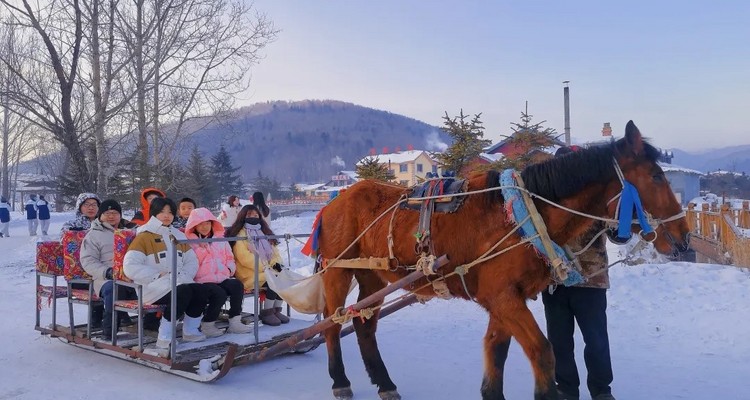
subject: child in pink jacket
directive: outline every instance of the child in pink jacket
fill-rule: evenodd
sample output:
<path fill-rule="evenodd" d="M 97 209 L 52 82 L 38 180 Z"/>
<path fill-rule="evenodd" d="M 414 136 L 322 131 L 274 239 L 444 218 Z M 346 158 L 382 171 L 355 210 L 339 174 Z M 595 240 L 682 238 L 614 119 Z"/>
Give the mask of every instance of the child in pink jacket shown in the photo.
<path fill-rule="evenodd" d="M 208 337 L 222 336 L 223 332 L 214 325 L 218 317 L 222 307 L 228 296 L 230 301 L 228 333 L 247 333 L 251 332 L 251 327 L 241 322 L 241 314 L 244 295 L 244 290 L 242 282 L 233 278 L 236 268 L 233 254 L 229 242 L 213 242 L 192 244 L 191 245 L 199 261 L 198 271 L 194 279 L 195 282 L 204 284 L 209 291 L 209 302 L 201 324 L 201 331 Z M 209 238 L 224 238 L 224 228 L 215 216 L 207 208 L 197 208 L 191 212 L 186 224 L 185 234 L 188 239 Z"/>

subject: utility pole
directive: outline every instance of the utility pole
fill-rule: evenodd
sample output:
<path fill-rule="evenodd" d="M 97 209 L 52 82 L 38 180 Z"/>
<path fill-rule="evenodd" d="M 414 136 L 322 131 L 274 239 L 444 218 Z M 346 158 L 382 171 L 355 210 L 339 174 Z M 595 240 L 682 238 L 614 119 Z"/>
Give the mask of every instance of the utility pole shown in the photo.
<path fill-rule="evenodd" d="M 565 142 L 567 146 L 571 146 L 570 123 L 570 115 L 569 92 L 569 81 L 565 80 L 567 81 L 563 81 L 564 87 L 564 128 Z"/>

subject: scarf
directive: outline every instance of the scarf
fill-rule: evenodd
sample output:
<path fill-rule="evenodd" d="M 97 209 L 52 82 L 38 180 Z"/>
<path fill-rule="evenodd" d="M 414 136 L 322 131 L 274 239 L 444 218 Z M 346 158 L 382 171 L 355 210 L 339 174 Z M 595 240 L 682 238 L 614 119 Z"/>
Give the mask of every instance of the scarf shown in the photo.
<path fill-rule="evenodd" d="M 253 225 L 249 224 L 244 225 L 249 240 L 247 241 L 249 250 L 258 256 L 263 263 L 268 264 L 273 256 L 273 249 L 269 240 L 264 238 L 258 239 L 257 238 L 266 235 L 262 232 L 260 224 Z"/>

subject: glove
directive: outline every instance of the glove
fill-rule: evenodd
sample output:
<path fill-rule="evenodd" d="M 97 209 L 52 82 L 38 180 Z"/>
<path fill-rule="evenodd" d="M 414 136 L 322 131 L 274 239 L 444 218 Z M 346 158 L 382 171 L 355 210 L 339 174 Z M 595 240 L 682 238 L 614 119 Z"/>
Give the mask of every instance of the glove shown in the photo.
<path fill-rule="evenodd" d="M 105 273 L 105 279 L 110 280 L 114 279 L 113 278 L 113 270 L 112 268 L 108 268 Z"/>
<path fill-rule="evenodd" d="M 279 264 L 281 263 L 277 263 L 273 265 L 272 268 L 273 269 L 278 272 L 281 272 L 283 268 L 283 265 Z"/>

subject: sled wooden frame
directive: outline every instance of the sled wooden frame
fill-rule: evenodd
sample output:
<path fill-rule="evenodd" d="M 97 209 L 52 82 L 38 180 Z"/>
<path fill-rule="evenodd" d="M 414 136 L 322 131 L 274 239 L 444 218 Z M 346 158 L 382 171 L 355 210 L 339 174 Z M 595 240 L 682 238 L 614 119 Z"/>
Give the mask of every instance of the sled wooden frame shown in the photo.
<path fill-rule="evenodd" d="M 131 345 L 114 345 L 110 342 L 92 339 L 86 323 L 72 328 L 58 325 L 54 321 L 51 327 L 43 327 L 37 322 L 35 329 L 42 334 L 62 339 L 70 345 L 131 362 L 198 382 L 208 383 L 217 381 L 226 375 L 233 366 L 258 363 L 285 354 L 301 354 L 314 350 L 325 341 L 321 333 L 335 324 L 330 316 L 325 319 L 317 322 L 306 328 L 282 334 L 262 342 L 258 341 L 258 323 L 256 318 L 254 322 L 255 340 L 253 344 L 243 345 L 227 342 L 214 343 L 201 347 L 178 351 L 179 346 L 170 346 L 169 356 L 156 355 L 143 348 L 142 336 L 137 342 L 128 341 Z M 349 307 L 353 310 L 359 311 L 385 299 L 385 297 L 424 277 L 422 270 L 414 272 Z M 379 318 L 385 317 L 418 301 L 416 295 L 408 294 L 394 302 L 381 308 Z M 179 240 L 174 243 L 193 243 L 223 241 L 229 241 L 230 238 Z M 280 239 L 294 237 L 307 237 L 309 234 L 267 236 L 268 239 Z M 341 337 L 346 336 L 354 331 L 354 326 L 350 323 L 341 330 Z M 435 264 L 435 270 L 448 263 L 447 256 L 441 256 Z M 198 371 L 202 360 L 209 360 L 211 370 Z M 172 320 L 173 343 L 178 343 L 176 339 L 176 320 Z M 258 289 L 259 266 L 256 264 L 255 277 L 256 294 Z M 176 291 L 172 290 L 172 305 L 176 304 Z M 176 273 L 172 273 L 173 287 L 176 286 Z M 255 298 L 256 315 L 258 315 L 258 297 Z M 176 262 L 173 262 L 172 271 L 176 271 Z M 172 246 L 172 251 L 176 253 L 176 246 Z"/>

